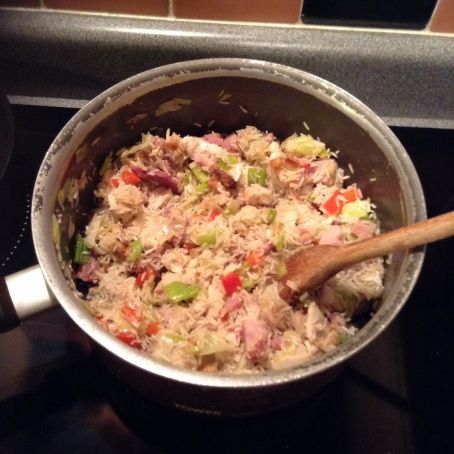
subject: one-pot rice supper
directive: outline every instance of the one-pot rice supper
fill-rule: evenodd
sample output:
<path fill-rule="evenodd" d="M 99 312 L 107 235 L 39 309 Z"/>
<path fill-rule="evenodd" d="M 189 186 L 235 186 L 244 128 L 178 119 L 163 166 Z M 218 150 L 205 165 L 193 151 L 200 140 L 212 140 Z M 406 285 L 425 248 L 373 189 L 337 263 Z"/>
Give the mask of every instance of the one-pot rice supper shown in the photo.
<path fill-rule="evenodd" d="M 107 157 L 100 172 L 102 177 L 95 193 L 99 203 L 84 231 L 76 235 L 73 263 L 76 284 L 90 289 L 83 297 L 99 323 L 120 340 L 157 358 L 185 368 L 221 373 L 251 373 L 300 365 L 320 354 L 331 350 L 355 333 L 350 317 L 366 302 L 378 298 L 383 290 L 383 259 L 374 259 L 344 270 L 312 293 L 294 293 L 289 301 L 280 296 L 286 271 L 285 259 L 296 250 L 319 244 L 339 245 L 371 237 L 379 232 L 373 206 L 356 185 L 350 185 L 336 162 L 336 154 L 310 135 L 292 135 L 280 143 L 273 134 L 247 127 L 227 136 L 212 132 L 202 137 L 184 136 L 168 132 L 165 138 L 149 134 L 143 135 L 141 142 Z"/>

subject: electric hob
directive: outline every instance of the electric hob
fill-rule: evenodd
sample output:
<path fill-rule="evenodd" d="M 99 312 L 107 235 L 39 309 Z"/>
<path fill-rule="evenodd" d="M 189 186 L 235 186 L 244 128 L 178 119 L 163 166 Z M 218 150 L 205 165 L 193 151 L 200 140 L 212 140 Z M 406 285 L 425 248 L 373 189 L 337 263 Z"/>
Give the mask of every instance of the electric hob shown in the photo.
<path fill-rule="evenodd" d="M 237 419 L 213 419 L 176 412 L 148 401 L 110 374 L 94 354 L 87 338 L 59 308 L 34 317 L 11 331 L 0 334 L 0 453 L 171 453 L 175 452 L 314 453 L 439 453 L 454 452 L 454 239 L 429 246 L 422 273 L 414 292 L 399 316 L 377 340 L 347 363 L 338 377 L 319 393 L 287 409 L 260 416 Z M 11 161 L 0 183 L 1 232 L 0 237 L 0 273 L 6 275 L 36 263 L 30 231 L 30 199 L 35 176 L 43 155 L 59 130 L 74 113 L 74 109 L 24 106 L 13 106 L 16 127 L 15 144 Z M 430 217 L 454 209 L 454 131 L 426 129 L 393 128 L 412 158 L 423 184 Z"/>

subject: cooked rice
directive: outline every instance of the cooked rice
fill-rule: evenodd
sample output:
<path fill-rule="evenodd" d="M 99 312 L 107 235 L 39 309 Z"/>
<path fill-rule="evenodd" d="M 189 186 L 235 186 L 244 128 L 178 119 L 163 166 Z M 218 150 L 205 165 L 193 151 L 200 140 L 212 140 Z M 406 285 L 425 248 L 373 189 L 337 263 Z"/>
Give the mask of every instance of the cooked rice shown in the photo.
<path fill-rule="evenodd" d="M 182 136 L 168 131 L 165 138 L 145 133 L 140 143 L 119 151 L 117 159 L 108 161 L 95 194 L 99 202 L 82 236 L 90 260 L 81 258 L 74 266 L 75 277 L 92 285 L 85 298 L 97 321 L 119 339 L 160 359 L 181 367 L 223 373 L 249 373 L 297 366 L 333 349 L 356 331 L 349 319 L 364 301 L 379 298 L 383 289 L 383 261 L 376 259 L 344 270 L 316 291 L 285 301 L 280 295 L 283 285 L 279 279 L 285 274 L 285 258 L 295 250 L 317 244 L 343 244 L 377 234 L 379 230 L 373 209 L 355 185 L 344 187 L 344 174 L 323 142 L 303 134 L 291 136 L 281 143 L 273 135 L 249 126 L 228 136 L 212 133 L 202 137 Z M 181 107 L 185 100 L 177 98 L 160 106 L 155 115 Z M 179 301 L 174 298 L 175 282 L 180 292 L 194 291 Z M 77 192 L 68 186 L 64 195 L 70 199 Z M 230 95 L 220 92 L 219 102 L 226 102 Z"/>

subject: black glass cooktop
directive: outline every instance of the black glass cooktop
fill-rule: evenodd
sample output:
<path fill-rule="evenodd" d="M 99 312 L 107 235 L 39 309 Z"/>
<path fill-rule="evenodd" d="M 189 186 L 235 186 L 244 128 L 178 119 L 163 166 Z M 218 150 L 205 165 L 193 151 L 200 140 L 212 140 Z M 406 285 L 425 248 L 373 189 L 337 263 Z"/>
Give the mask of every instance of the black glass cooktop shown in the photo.
<path fill-rule="evenodd" d="M 286 410 L 238 420 L 215 420 L 179 413 L 148 402 L 109 373 L 91 350 L 88 340 L 58 308 L 33 318 L 8 333 L 0 334 L 0 452 L 11 453 L 188 453 L 281 453 L 446 453 L 454 450 L 454 239 L 429 246 L 422 274 L 414 293 L 397 319 L 379 339 L 349 362 L 336 379 L 318 394 Z M 0 239 L 0 271 L 4 276 L 35 263 L 29 224 L 29 202 L 35 175 L 43 155 L 54 136 L 75 111 L 71 109 L 15 106 L 16 135 L 14 152 L 6 174 L 0 183 L 1 232 Z M 454 209 L 454 131 L 424 130 L 396 128 L 395 132 L 405 145 L 416 166 L 426 194 L 430 216 Z"/>

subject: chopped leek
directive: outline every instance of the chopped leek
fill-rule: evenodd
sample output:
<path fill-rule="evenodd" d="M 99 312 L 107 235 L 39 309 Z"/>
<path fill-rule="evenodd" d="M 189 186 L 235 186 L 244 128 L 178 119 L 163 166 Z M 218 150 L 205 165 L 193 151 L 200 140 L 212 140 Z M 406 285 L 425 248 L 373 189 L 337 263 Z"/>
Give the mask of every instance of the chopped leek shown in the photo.
<path fill-rule="evenodd" d="M 243 278 L 242 281 L 242 285 L 244 289 L 248 292 L 250 292 L 256 287 L 257 283 L 252 280 L 248 278 Z"/>
<path fill-rule="evenodd" d="M 223 170 L 226 171 L 230 170 L 231 166 L 225 161 L 221 159 L 220 158 L 217 162 L 218 166 Z"/>
<path fill-rule="evenodd" d="M 225 352 L 232 351 L 233 347 L 226 341 L 220 337 L 208 332 L 204 333 L 198 337 L 195 348 L 195 353 L 202 356 Z"/>
<path fill-rule="evenodd" d="M 197 166 L 192 166 L 194 167 L 190 167 L 190 169 L 192 173 L 198 182 L 202 184 L 208 182 L 210 178 L 210 175 L 205 171 L 199 167 Z"/>
<path fill-rule="evenodd" d="M 86 245 L 81 234 L 77 232 L 75 239 L 74 254 L 73 259 L 74 263 L 81 264 L 89 263 L 88 262 L 90 258 L 90 251 L 88 247 Z"/>
<path fill-rule="evenodd" d="M 279 279 L 283 278 L 287 273 L 287 269 L 286 265 L 284 261 L 283 261 L 278 264 L 276 273 L 278 278 Z"/>
<path fill-rule="evenodd" d="M 299 157 L 316 158 L 327 158 L 329 155 L 329 153 L 325 146 L 325 144 L 315 139 L 309 135 L 302 134 L 298 136 L 295 134 L 287 138 L 282 144 L 282 148 L 284 152 L 295 155 Z"/>
<path fill-rule="evenodd" d="M 99 172 L 99 176 L 103 176 L 111 165 L 112 163 L 112 151 L 104 160 Z"/>
<path fill-rule="evenodd" d="M 262 186 L 266 186 L 266 170 L 261 168 L 255 167 L 250 167 L 248 170 L 248 177 L 247 175 L 249 185 L 254 184 L 258 184 Z"/>
<path fill-rule="evenodd" d="M 228 204 L 226 209 L 226 213 L 232 215 L 236 214 L 240 210 L 241 206 L 240 202 L 238 200 L 234 199 Z"/>
<path fill-rule="evenodd" d="M 127 258 L 128 263 L 129 262 L 137 262 L 142 254 L 143 248 L 140 238 L 136 240 L 131 243 L 131 245 L 130 252 Z"/>
<path fill-rule="evenodd" d="M 270 224 L 275 220 L 277 213 L 278 212 L 274 209 L 269 209 L 267 213 L 266 220 L 267 223 Z"/>
<path fill-rule="evenodd" d="M 228 156 L 227 157 L 227 163 L 231 165 L 235 165 L 239 163 L 240 161 L 239 157 L 234 155 L 230 155 Z"/>
<path fill-rule="evenodd" d="M 172 345 L 173 344 L 177 344 L 183 342 L 185 342 L 187 339 L 183 336 L 173 332 L 169 332 L 162 333 L 160 337 L 161 337 L 161 341 L 162 340 L 168 344 Z"/>
<path fill-rule="evenodd" d="M 341 216 L 350 219 L 368 219 L 368 215 L 370 211 L 370 202 L 366 200 L 355 200 L 357 201 L 347 203 L 343 206 L 341 212 Z"/>
<path fill-rule="evenodd" d="M 199 196 L 200 195 L 207 193 L 209 190 L 208 182 L 203 182 L 205 183 L 200 183 L 196 185 L 196 192 Z"/>
<path fill-rule="evenodd" d="M 274 245 L 277 251 L 279 251 L 279 252 L 283 250 L 285 246 L 285 237 L 283 233 L 279 233 L 275 238 L 274 241 Z"/>
<path fill-rule="evenodd" d="M 217 235 L 216 231 L 211 231 L 204 234 L 199 235 L 196 239 L 196 243 L 199 245 L 215 245 L 217 240 Z"/>

